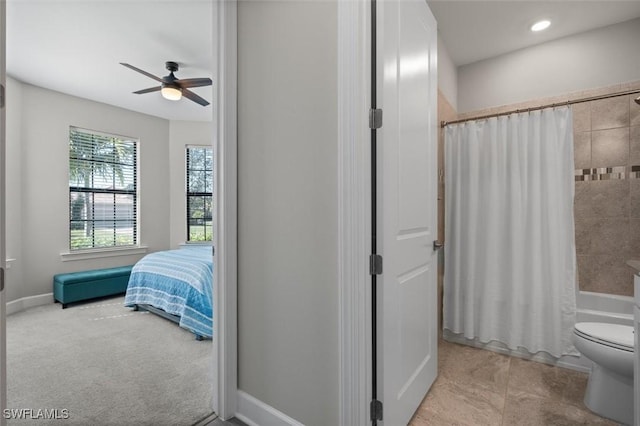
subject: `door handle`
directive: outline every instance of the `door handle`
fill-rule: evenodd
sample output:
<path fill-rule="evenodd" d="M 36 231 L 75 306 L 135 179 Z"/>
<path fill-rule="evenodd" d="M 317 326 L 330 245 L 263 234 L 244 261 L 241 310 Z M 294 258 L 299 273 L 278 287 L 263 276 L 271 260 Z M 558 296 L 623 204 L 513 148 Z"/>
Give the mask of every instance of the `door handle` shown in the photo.
<path fill-rule="evenodd" d="M 433 250 L 436 251 L 442 248 L 444 245 L 443 243 L 437 240 L 434 240 L 433 243 Z"/>

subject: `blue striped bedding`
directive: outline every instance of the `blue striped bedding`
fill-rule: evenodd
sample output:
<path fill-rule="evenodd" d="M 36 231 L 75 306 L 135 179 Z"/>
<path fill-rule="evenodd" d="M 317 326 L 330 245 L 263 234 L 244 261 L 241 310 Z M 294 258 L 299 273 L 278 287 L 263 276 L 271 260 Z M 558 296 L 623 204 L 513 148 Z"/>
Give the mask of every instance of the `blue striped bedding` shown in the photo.
<path fill-rule="evenodd" d="M 195 246 L 172 250 L 152 253 L 145 256 L 135 264 L 132 270 L 127 289 L 124 304 L 129 307 L 138 304 L 148 304 L 180 317 L 179 325 L 201 336 L 211 337 L 213 321 L 212 316 L 212 276 L 213 272 L 212 257 L 212 251 L 210 246 Z"/>

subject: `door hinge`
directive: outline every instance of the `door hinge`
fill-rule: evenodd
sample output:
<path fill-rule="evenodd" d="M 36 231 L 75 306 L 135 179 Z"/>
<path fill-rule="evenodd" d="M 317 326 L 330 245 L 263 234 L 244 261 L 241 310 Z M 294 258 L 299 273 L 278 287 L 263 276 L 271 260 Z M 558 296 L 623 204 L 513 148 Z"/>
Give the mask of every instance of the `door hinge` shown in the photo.
<path fill-rule="evenodd" d="M 4 289 L 5 283 L 5 272 L 4 268 L 0 268 L 0 291 L 3 291 Z"/>
<path fill-rule="evenodd" d="M 370 257 L 370 275 L 378 275 L 382 274 L 383 266 L 383 260 L 382 256 L 375 254 L 371 254 Z"/>
<path fill-rule="evenodd" d="M 5 86 L 0 84 L 0 109 L 5 107 Z"/>
<path fill-rule="evenodd" d="M 376 400 L 372 400 L 370 404 L 370 416 L 372 421 L 377 420 L 382 421 L 383 419 L 383 406 L 381 401 Z"/>
<path fill-rule="evenodd" d="M 383 121 L 383 113 L 382 109 L 370 109 L 369 114 L 369 125 L 370 129 L 378 129 L 382 127 Z"/>

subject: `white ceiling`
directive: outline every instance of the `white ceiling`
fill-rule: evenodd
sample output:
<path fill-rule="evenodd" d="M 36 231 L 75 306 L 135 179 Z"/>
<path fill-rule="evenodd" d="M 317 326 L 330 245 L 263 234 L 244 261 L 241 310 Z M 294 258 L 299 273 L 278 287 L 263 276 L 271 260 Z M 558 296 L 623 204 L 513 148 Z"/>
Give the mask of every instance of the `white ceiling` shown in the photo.
<path fill-rule="evenodd" d="M 184 98 L 179 101 L 169 101 L 162 98 L 159 92 L 137 95 L 133 91 L 159 85 L 156 81 L 122 66 L 120 62 L 128 63 L 159 77 L 166 76 L 165 61 L 177 61 L 181 67 L 175 76 L 180 78 L 212 77 L 212 0 L 21 0 L 7 0 L 7 73 L 20 81 L 61 92 L 172 120 L 211 121 L 213 112 L 212 105 L 204 107 Z M 212 103 L 211 86 L 190 89 Z"/>
<path fill-rule="evenodd" d="M 614 1 L 577 0 L 533 1 L 514 0 L 506 1 L 488 1 L 428 0 L 430 7 L 438 23 L 438 31 L 455 65 L 460 66 L 551 40 L 640 17 L 640 0 Z M 530 26 L 540 19 L 549 19 L 552 24 L 547 30 L 537 33 L 530 32 Z"/>
<path fill-rule="evenodd" d="M 174 102 L 163 99 L 159 93 L 137 95 L 130 92 L 157 85 L 154 80 L 121 66 L 119 62 L 126 62 L 160 77 L 169 74 L 164 67 L 165 61 L 177 61 L 181 66 L 177 78 L 211 77 L 212 62 L 212 0 L 7 0 L 7 70 L 9 75 L 21 81 L 65 93 L 172 120 L 211 121 L 213 106 L 203 107 L 186 99 Z M 640 0 L 626 1 L 521 1 L 488 1 L 430 0 L 429 4 L 437 20 L 440 34 L 454 63 L 462 65 L 572 34 L 640 17 Z M 533 34 L 528 30 L 531 23 L 542 18 L 550 18 L 553 26 L 541 33 Z M 212 102 L 211 86 L 191 90 Z"/>

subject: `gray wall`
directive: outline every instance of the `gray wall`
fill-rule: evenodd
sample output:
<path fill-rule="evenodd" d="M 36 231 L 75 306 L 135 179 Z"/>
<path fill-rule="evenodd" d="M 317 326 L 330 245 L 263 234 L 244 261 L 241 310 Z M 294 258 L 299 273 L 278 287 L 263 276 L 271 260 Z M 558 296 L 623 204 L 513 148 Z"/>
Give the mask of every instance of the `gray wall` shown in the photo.
<path fill-rule="evenodd" d="M 132 264 L 141 256 L 123 256 L 86 260 L 62 261 L 60 253 L 68 251 L 68 137 L 70 125 L 139 138 L 140 242 L 153 251 L 169 248 L 169 149 L 169 121 L 40 88 L 10 79 L 8 88 L 7 163 L 7 256 L 15 259 L 8 271 L 7 293 L 9 301 L 52 292 L 52 276 L 57 273 Z M 47 206 L 47 212 L 43 215 L 43 206 Z"/>
<path fill-rule="evenodd" d="M 579 91 L 609 86 L 622 83 L 640 80 L 640 54 L 638 54 L 638 45 L 640 38 L 640 18 L 630 21 L 571 36 L 464 66 L 458 68 L 458 94 L 457 111 L 461 113 Z"/>
<path fill-rule="evenodd" d="M 307 425 L 338 425 L 338 360 L 337 213 L 337 2 L 243 1 L 238 3 L 238 211 L 239 389 L 270 405 Z"/>
<path fill-rule="evenodd" d="M 22 132 L 22 84 L 7 76 L 6 87 L 7 102 L 6 115 L 6 167 L 5 171 L 6 183 L 5 195 L 6 199 L 6 259 L 15 259 L 7 262 L 6 278 L 7 282 L 6 288 L 7 302 L 20 298 L 22 293 L 21 288 L 23 280 L 22 263 L 23 240 L 22 235 L 22 180 L 20 163 L 22 156 L 21 152 L 22 142 L 21 136 Z"/>

